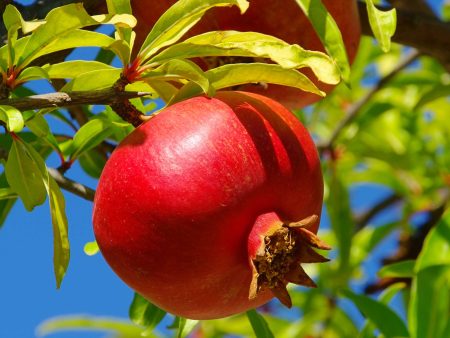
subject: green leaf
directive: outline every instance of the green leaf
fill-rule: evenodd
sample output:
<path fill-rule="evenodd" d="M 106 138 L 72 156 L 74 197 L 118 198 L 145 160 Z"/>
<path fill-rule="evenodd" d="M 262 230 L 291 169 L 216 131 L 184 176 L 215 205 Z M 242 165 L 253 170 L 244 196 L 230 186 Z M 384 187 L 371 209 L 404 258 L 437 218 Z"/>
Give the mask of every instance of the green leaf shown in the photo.
<path fill-rule="evenodd" d="M 61 90 L 62 91 L 70 92 L 73 91 L 80 91 L 95 90 L 109 88 L 118 80 L 122 71 L 121 69 L 105 69 L 101 70 L 97 70 L 84 73 L 76 77 L 71 81 L 66 84 Z"/>
<path fill-rule="evenodd" d="M 396 283 L 391 285 L 383 291 L 381 295 L 379 296 L 378 301 L 382 303 L 387 305 L 397 293 L 406 287 L 407 286 L 403 283 Z M 366 320 L 366 321 L 358 336 L 358 338 L 372 338 L 376 335 L 374 335 L 374 331 L 376 328 L 371 322 L 370 320 Z"/>
<path fill-rule="evenodd" d="M 49 174 L 44 161 L 40 155 L 31 145 L 24 143 L 27 153 L 39 169 L 41 178 L 49 198 L 53 232 L 53 241 L 54 247 L 53 258 L 55 279 L 57 288 L 59 288 L 67 269 L 70 258 L 70 246 L 68 238 L 68 223 L 65 210 L 65 202 L 64 197 L 58 185 L 55 181 Z"/>
<path fill-rule="evenodd" d="M 166 312 L 149 302 L 143 297 L 139 294 L 135 292 L 133 300 L 130 306 L 129 312 L 129 316 L 132 322 L 138 325 L 144 326 L 147 330 L 147 331 L 151 330 L 157 326 L 165 316 Z"/>
<path fill-rule="evenodd" d="M 43 140 L 52 147 L 56 151 L 60 152 L 59 145 L 55 137 L 51 132 L 50 128 L 46 120 L 41 113 L 37 113 L 31 118 L 26 121 L 26 125 L 30 130 L 34 134 L 39 137 L 39 139 Z"/>
<path fill-rule="evenodd" d="M 326 8 L 322 3 L 321 0 L 295 0 L 310 21 L 329 55 L 335 60 L 340 71 L 342 79 L 347 83 L 349 83 L 350 77 L 350 66 L 346 50 L 341 33 L 338 26 L 332 16 L 328 12 Z"/>
<path fill-rule="evenodd" d="M 414 109 L 418 109 L 421 108 L 427 104 L 441 98 L 448 98 L 450 95 L 450 85 L 448 85 L 438 84 L 425 92 L 417 103 Z"/>
<path fill-rule="evenodd" d="M 93 148 L 99 144 L 112 133 L 112 124 L 109 120 L 97 118 L 91 120 L 82 126 L 77 132 L 74 136 L 72 146 L 71 159 L 74 159 L 84 152 Z"/>
<path fill-rule="evenodd" d="M 244 0 L 180 0 L 168 9 L 159 19 L 155 24 L 142 45 L 138 55 L 140 59 L 145 61 L 162 48 L 170 45 L 176 42 L 194 25 L 198 22 L 206 11 L 213 7 L 237 5 L 240 9 L 242 14 L 248 7 L 248 1 Z"/>
<path fill-rule="evenodd" d="M 190 334 L 195 327 L 199 322 L 198 320 L 187 319 L 185 318 L 180 317 L 176 317 L 178 321 L 178 326 L 176 336 L 178 338 L 183 338 Z"/>
<path fill-rule="evenodd" d="M 410 278 L 414 276 L 414 270 L 415 260 L 407 260 L 387 265 L 383 267 L 379 270 L 378 275 L 381 278 Z"/>
<path fill-rule="evenodd" d="M 342 271 L 347 271 L 349 267 L 350 257 L 352 242 L 354 223 L 352 217 L 350 206 L 350 199 L 348 191 L 337 171 L 333 171 L 331 175 L 329 183 L 329 196 L 327 202 L 327 207 L 333 231 L 337 237 L 339 254 L 339 269 Z M 347 274 L 342 274 L 342 278 L 346 278 Z M 346 283 L 346 281 L 342 279 L 341 283 Z"/>
<path fill-rule="evenodd" d="M 333 61 L 326 55 L 320 52 L 314 51 L 308 51 L 297 45 L 291 45 L 281 40 L 271 36 L 259 33 L 253 32 L 221 31 L 214 31 L 192 37 L 181 43 L 169 47 L 148 61 L 149 62 L 163 62 L 175 58 L 188 58 L 212 56 L 239 56 L 244 57 L 267 58 L 279 64 L 284 68 L 291 68 L 295 69 L 307 67 L 311 68 L 319 80 L 325 83 L 332 84 L 337 84 L 340 78 L 339 71 Z"/>
<path fill-rule="evenodd" d="M 132 14 L 132 8 L 129 0 L 107 0 L 108 13 L 113 14 Z M 134 35 L 130 27 L 124 27 L 120 25 L 116 25 L 117 33 L 117 37 L 121 40 L 125 40 L 130 46 Z"/>
<path fill-rule="evenodd" d="M 67 61 L 55 64 L 47 65 L 42 68 L 47 72 L 49 78 L 56 78 L 71 79 L 93 71 L 112 70 L 116 70 L 116 68 L 101 62 L 93 61 L 77 60 L 72 61 Z"/>
<path fill-rule="evenodd" d="M 48 192 L 50 203 L 50 207 L 53 229 L 53 234 L 54 254 L 53 258 L 55 275 L 57 288 L 59 288 L 67 270 L 70 258 L 70 246 L 68 236 L 68 223 L 65 210 L 65 202 L 64 197 L 59 187 L 52 177 L 49 176 Z"/>
<path fill-rule="evenodd" d="M 38 336 L 44 336 L 63 331 L 84 330 L 88 330 L 112 332 L 123 338 L 131 338 L 140 337 L 142 332 L 141 328 L 122 319 L 102 317 L 84 316 L 61 316 L 45 321 L 38 326 L 37 331 Z M 154 335 L 148 335 L 151 337 L 157 337 Z"/>
<path fill-rule="evenodd" d="M 414 278 L 411 290 L 411 299 L 409 305 L 408 320 L 411 338 L 447 338 L 446 333 L 446 325 L 450 310 L 450 266 L 447 264 L 443 265 L 434 265 L 425 267 L 419 271 L 416 278 Z"/>
<path fill-rule="evenodd" d="M 80 165 L 85 172 L 90 176 L 97 179 L 100 177 L 101 173 L 106 162 L 106 156 L 95 149 L 91 149 L 81 154 L 78 158 Z"/>
<path fill-rule="evenodd" d="M 4 105 L 0 105 L 0 121 L 2 121 L 6 123 L 6 127 L 8 131 L 13 132 L 19 132 L 23 129 L 24 125 L 24 121 L 22 113 L 17 109 L 11 106 Z"/>
<path fill-rule="evenodd" d="M 186 60 L 177 59 L 173 59 L 164 63 L 159 67 L 149 72 L 143 74 L 141 78 L 142 81 L 147 81 L 151 82 L 152 79 L 162 79 L 166 80 L 183 79 L 189 80 L 198 85 L 203 91 L 209 95 L 213 95 L 214 93 L 210 88 L 209 81 L 200 67 L 193 62 Z"/>
<path fill-rule="evenodd" d="M 91 256 L 92 256 L 98 253 L 99 252 L 99 248 L 97 242 L 95 241 L 91 241 L 93 242 L 88 242 L 84 245 L 83 249 L 86 255 Z"/>
<path fill-rule="evenodd" d="M 17 78 L 18 83 L 22 83 L 33 80 L 44 79 L 48 79 L 49 77 L 46 71 L 41 67 L 35 66 L 31 66 L 33 67 L 28 67 L 21 71 L 18 77 Z"/>
<path fill-rule="evenodd" d="M 403 337 L 409 337 L 408 331 L 404 323 L 398 315 L 386 305 L 364 295 L 359 295 L 349 291 L 343 291 L 343 294 L 353 302 L 358 308 L 380 331 L 386 338 Z"/>
<path fill-rule="evenodd" d="M 27 34 L 33 31 L 40 26 L 46 22 L 42 20 L 25 21 L 22 16 L 19 10 L 14 6 L 9 4 L 7 5 L 3 14 L 3 18 L 5 26 L 8 31 L 17 27 L 21 27 L 23 34 Z"/>
<path fill-rule="evenodd" d="M 44 203 L 46 199 L 46 188 L 42 178 L 42 174 L 38 163 L 36 163 L 27 150 L 23 142 L 16 138 L 14 138 L 11 148 L 9 152 L 8 159 L 5 168 L 6 177 L 8 182 L 11 187 L 20 197 L 26 209 L 30 212 L 36 206 Z"/>
<path fill-rule="evenodd" d="M 446 212 L 443 217 L 427 236 L 420 254 L 419 255 L 415 268 L 416 273 L 421 271 L 421 270 L 434 265 L 450 265 L 450 212 Z"/>
<path fill-rule="evenodd" d="M 210 81 L 210 85 L 216 90 L 224 88 L 236 86 L 253 82 L 270 83 L 295 87 L 299 89 L 317 94 L 321 96 L 325 96 L 304 74 L 292 69 L 286 69 L 274 64 L 258 63 L 252 63 L 250 64 L 229 64 L 209 70 L 205 73 Z M 181 88 L 177 95 L 172 99 L 171 103 L 180 101 L 189 97 L 195 96 L 202 93 L 201 89 L 193 83 L 189 83 Z"/>
<path fill-rule="evenodd" d="M 135 24 L 135 19 L 130 15 L 100 15 L 92 17 L 86 12 L 81 3 L 76 3 L 56 8 L 50 11 L 45 18 L 46 22 L 35 30 L 28 39 L 17 64 L 21 68 L 23 68 L 36 58 L 54 51 L 83 45 L 83 35 L 90 35 L 77 29 L 89 26 L 103 24 L 122 24 L 132 26 Z M 97 33 L 97 39 L 100 43 L 98 46 L 104 47 L 103 41 L 108 40 L 112 40 L 110 44 L 115 40 L 103 34 Z M 90 36 L 95 36 L 91 33 Z"/>
<path fill-rule="evenodd" d="M 256 338 L 273 338 L 274 336 L 264 318 L 255 310 L 250 310 L 246 312 L 246 313 L 254 332 Z"/>
<path fill-rule="evenodd" d="M 17 193 L 16 193 L 10 188 L 0 188 L 0 200 L 11 199 L 15 199 L 18 197 Z"/>
<path fill-rule="evenodd" d="M 397 21 L 396 11 L 395 8 L 388 11 L 382 11 L 376 8 L 372 0 L 366 0 L 367 12 L 368 12 L 369 20 L 370 25 L 375 37 L 379 43 L 381 48 L 385 52 L 389 52 L 391 45 L 391 38 L 394 34 L 396 29 Z"/>

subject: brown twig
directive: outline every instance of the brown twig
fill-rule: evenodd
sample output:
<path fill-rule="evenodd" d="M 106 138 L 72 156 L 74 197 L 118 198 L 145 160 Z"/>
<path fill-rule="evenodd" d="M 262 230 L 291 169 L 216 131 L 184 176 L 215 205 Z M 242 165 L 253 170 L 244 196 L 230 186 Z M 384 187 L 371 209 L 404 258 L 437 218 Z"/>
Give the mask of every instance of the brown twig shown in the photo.
<path fill-rule="evenodd" d="M 0 105 L 7 105 L 12 106 L 22 111 L 56 107 L 67 107 L 75 105 L 100 104 L 110 105 L 133 98 L 141 97 L 151 95 L 151 93 L 143 92 L 130 92 L 132 91 L 118 92 L 112 88 L 102 90 L 71 92 L 67 93 L 59 92 L 47 94 L 35 95 L 27 97 L 6 99 L 0 100 Z"/>
<path fill-rule="evenodd" d="M 385 210 L 393 205 L 398 202 L 402 200 L 401 196 L 395 193 L 392 193 L 375 204 L 368 210 L 356 216 L 354 220 L 355 220 L 356 230 L 357 231 L 361 229 L 367 225 L 371 220 L 381 212 Z"/>
<path fill-rule="evenodd" d="M 52 168 L 48 168 L 48 172 L 61 188 L 74 194 L 84 199 L 89 201 L 93 201 L 95 194 L 95 190 L 88 187 L 72 180 L 64 176 L 56 169 Z"/>
<path fill-rule="evenodd" d="M 364 94 L 362 98 L 351 105 L 347 111 L 343 119 L 341 119 L 331 134 L 328 140 L 318 143 L 319 152 L 323 152 L 328 150 L 332 150 L 333 145 L 344 129 L 351 124 L 363 108 L 373 97 L 377 92 L 388 84 L 391 79 L 417 59 L 421 54 L 417 51 L 413 51 L 407 55 L 396 65 L 392 71 L 378 81 L 379 82 Z"/>

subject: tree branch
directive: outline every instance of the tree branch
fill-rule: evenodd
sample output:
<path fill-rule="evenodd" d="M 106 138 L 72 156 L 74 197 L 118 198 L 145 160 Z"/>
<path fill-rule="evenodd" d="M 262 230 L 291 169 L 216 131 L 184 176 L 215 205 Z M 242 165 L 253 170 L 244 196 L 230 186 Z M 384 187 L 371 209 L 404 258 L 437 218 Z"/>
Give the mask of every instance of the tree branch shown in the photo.
<path fill-rule="evenodd" d="M 48 172 L 61 188 L 70 192 L 89 201 L 93 201 L 95 194 L 95 190 L 92 189 L 79 183 L 67 178 L 60 173 L 57 169 L 52 168 L 48 168 Z"/>
<path fill-rule="evenodd" d="M 377 92 L 381 89 L 394 77 L 401 71 L 417 59 L 420 55 L 418 51 L 413 51 L 402 59 L 394 68 L 391 72 L 379 80 L 379 82 L 373 87 L 359 100 L 350 106 L 345 115 L 343 119 L 341 119 L 336 127 L 332 132 L 328 140 L 323 142 L 319 142 L 317 146 L 320 152 L 332 149 L 334 143 L 344 129 L 353 122 L 353 121 L 360 112 L 363 107 L 370 101 Z"/>
<path fill-rule="evenodd" d="M 67 107 L 75 105 L 100 104 L 111 105 L 129 99 L 151 95 L 151 93 L 145 92 L 119 92 L 112 88 L 102 90 L 73 92 L 66 93 L 60 92 L 47 94 L 35 95 L 27 97 L 6 99 L 0 100 L 0 105 L 7 105 L 12 106 L 22 111 L 37 109 L 56 107 Z"/>

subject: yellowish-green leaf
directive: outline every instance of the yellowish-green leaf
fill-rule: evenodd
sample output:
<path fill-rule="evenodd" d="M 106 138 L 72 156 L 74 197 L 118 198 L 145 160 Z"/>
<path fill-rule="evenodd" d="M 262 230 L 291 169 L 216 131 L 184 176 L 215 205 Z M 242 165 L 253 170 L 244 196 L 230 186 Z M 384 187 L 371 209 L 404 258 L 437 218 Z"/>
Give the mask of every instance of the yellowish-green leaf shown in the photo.
<path fill-rule="evenodd" d="M 244 0 L 179 0 L 163 14 L 155 24 L 142 45 L 138 56 L 144 61 L 149 58 L 162 48 L 170 45 L 176 42 L 194 25 L 198 22 L 206 11 L 213 7 L 237 5 L 240 9 L 242 14 L 248 7 L 248 1 Z"/>
<path fill-rule="evenodd" d="M 366 4 L 369 18 L 370 25 L 375 37 L 380 45 L 381 49 L 385 52 L 389 52 L 391 45 L 391 38 L 394 34 L 396 30 L 397 21 L 397 17 L 395 8 L 388 11 L 382 11 L 377 8 L 374 4 L 373 0 L 366 0 Z"/>
<path fill-rule="evenodd" d="M 122 71 L 121 69 L 102 69 L 84 73 L 76 77 L 71 81 L 66 84 L 60 91 L 67 91 L 65 92 L 76 91 L 99 90 L 100 89 L 110 88 L 119 78 Z"/>
<path fill-rule="evenodd" d="M 322 3 L 321 0 L 295 0 L 302 10 L 309 19 L 325 48 L 327 52 L 336 62 L 340 71 L 343 80 L 347 83 L 349 83 L 350 75 L 350 66 L 346 50 L 340 30 L 333 17 L 328 12 L 326 8 Z"/>
<path fill-rule="evenodd" d="M 275 64 L 253 63 L 251 64 L 230 64 L 215 68 L 205 72 L 210 82 L 210 85 L 216 90 L 224 88 L 236 86 L 249 83 L 269 83 L 290 86 L 322 96 L 326 95 L 318 89 L 304 74 L 292 69 L 287 69 Z M 177 102 L 187 98 L 201 94 L 202 90 L 195 84 L 191 82 L 184 86 L 171 101 L 171 103 Z"/>
<path fill-rule="evenodd" d="M 71 79 L 93 71 L 108 70 L 116 70 L 116 68 L 101 62 L 96 61 L 78 60 L 74 60 L 53 64 L 49 64 L 42 67 L 47 73 L 50 79 L 56 78 Z"/>
<path fill-rule="evenodd" d="M 1 121 L 5 122 L 7 130 L 11 132 L 18 132 L 22 130 L 24 126 L 24 121 L 22 113 L 17 109 L 11 106 L 4 105 L 0 105 L 0 121 Z"/>
<path fill-rule="evenodd" d="M 99 252 L 99 248 L 97 242 L 95 241 L 91 241 L 93 242 L 88 242 L 85 244 L 83 249 L 86 255 L 91 256 L 92 256 L 98 253 Z"/>
<path fill-rule="evenodd" d="M 265 58 L 269 59 L 279 64 L 284 68 L 291 68 L 295 69 L 307 67 L 311 68 L 320 81 L 329 84 L 337 84 L 340 79 L 340 73 L 334 62 L 326 55 L 320 52 L 306 50 L 297 45 L 291 45 L 277 38 L 267 35 L 255 32 L 219 31 L 215 31 L 192 37 L 181 43 L 169 47 L 165 50 L 149 60 L 149 63 L 156 62 L 163 62 L 175 58 L 188 58 L 212 56 L 217 56 L 230 57 L 242 57 Z"/>
<path fill-rule="evenodd" d="M 179 59 L 173 59 L 164 63 L 159 67 L 149 72 L 142 74 L 144 75 L 140 78 L 144 81 L 151 81 L 153 79 L 174 80 L 183 79 L 191 81 L 199 86 L 203 91 L 209 95 L 213 95 L 214 92 L 210 89 L 209 81 L 200 67 L 192 61 Z"/>
<path fill-rule="evenodd" d="M 11 188 L 18 194 L 27 210 L 30 211 L 36 206 L 44 203 L 46 199 L 46 188 L 42 178 L 42 173 L 39 166 L 30 155 L 22 141 L 14 138 L 5 167 L 6 178 Z"/>

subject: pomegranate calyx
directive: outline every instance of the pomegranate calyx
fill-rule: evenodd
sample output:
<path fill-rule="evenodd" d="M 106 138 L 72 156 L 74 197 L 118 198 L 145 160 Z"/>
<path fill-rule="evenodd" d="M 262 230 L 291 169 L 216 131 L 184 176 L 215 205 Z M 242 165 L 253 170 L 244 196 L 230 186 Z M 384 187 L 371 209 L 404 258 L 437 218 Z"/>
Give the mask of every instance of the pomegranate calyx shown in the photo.
<path fill-rule="evenodd" d="M 251 260 L 252 276 L 249 292 L 249 299 L 253 299 L 263 290 L 270 289 L 274 296 L 278 298 L 282 304 L 289 308 L 293 305 L 286 287 L 289 282 L 309 287 L 316 287 L 316 285 L 301 266 L 302 263 L 320 263 L 330 261 L 312 249 L 314 248 L 329 250 L 329 246 L 321 240 L 312 232 L 304 227 L 314 224 L 318 219 L 318 215 L 312 215 L 298 222 L 284 224 L 280 222 L 280 226 L 266 235 L 257 251 L 255 258 Z"/>

